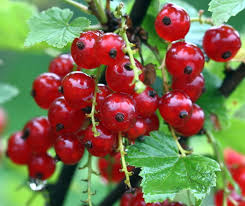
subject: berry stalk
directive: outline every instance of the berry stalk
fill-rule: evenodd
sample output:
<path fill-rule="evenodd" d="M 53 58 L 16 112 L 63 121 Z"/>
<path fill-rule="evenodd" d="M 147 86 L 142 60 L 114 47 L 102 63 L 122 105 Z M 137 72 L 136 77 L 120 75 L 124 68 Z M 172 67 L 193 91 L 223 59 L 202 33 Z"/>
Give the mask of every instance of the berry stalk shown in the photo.
<path fill-rule="evenodd" d="M 126 181 L 124 181 L 126 185 L 130 188 L 131 188 L 130 177 L 132 174 L 132 172 L 129 172 L 127 169 L 127 167 L 125 159 L 125 154 L 126 154 L 123 142 L 122 134 L 123 133 L 119 132 L 118 137 L 118 143 L 119 145 L 118 150 L 120 151 L 121 157 L 122 170 L 125 174 L 126 179 L 124 180 Z"/>
<path fill-rule="evenodd" d="M 199 22 L 201 24 L 208 24 L 212 26 L 214 26 L 214 24 L 211 18 L 205 18 L 204 20 L 203 16 L 204 10 L 200 10 L 198 14 L 198 17 L 197 18 L 193 18 L 189 21 L 194 22 Z"/>
<path fill-rule="evenodd" d="M 101 0 L 93 0 L 96 7 L 98 13 L 100 17 L 100 20 L 102 24 L 106 24 L 108 20 L 107 17 L 106 12 L 105 14 L 105 9 L 103 7 Z"/>
<path fill-rule="evenodd" d="M 82 4 L 72 0 L 64 0 L 65 2 L 79 9 L 83 12 L 87 14 L 92 14 L 92 13 L 88 8 L 88 7 Z"/>
<path fill-rule="evenodd" d="M 93 172 L 92 169 L 92 156 L 93 155 L 89 154 L 88 159 L 88 197 L 87 201 L 89 206 L 92 206 L 92 194 L 93 196 L 91 185 L 91 177 Z"/>

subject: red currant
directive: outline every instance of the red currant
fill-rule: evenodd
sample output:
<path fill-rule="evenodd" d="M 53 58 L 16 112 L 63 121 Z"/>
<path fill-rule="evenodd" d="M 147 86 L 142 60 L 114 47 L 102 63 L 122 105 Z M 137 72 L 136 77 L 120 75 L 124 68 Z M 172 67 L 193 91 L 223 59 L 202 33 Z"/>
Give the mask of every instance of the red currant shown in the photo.
<path fill-rule="evenodd" d="M 177 42 L 176 44 L 175 42 L 167 52 L 166 57 L 166 67 L 169 73 L 175 78 L 184 78 L 185 81 L 191 81 L 197 76 L 198 76 L 203 69 L 205 61 L 204 56 L 201 50 L 196 46 L 195 45 L 184 42 Z"/>
<path fill-rule="evenodd" d="M 137 191 L 136 189 L 136 193 L 135 196 L 131 201 L 131 206 L 160 206 L 163 204 L 159 203 L 145 203 L 145 200 L 144 200 L 142 191 L 138 189 Z"/>
<path fill-rule="evenodd" d="M 224 151 L 224 156 L 225 162 L 228 167 L 237 167 L 239 165 L 245 165 L 245 156 L 241 154 L 230 148 L 226 148 Z"/>
<path fill-rule="evenodd" d="M 125 47 L 125 43 L 122 38 L 118 35 L 113 33 L 106 33 L 98 38 L 97 43 L 96 41 L 94 49 L 96 56 L 96 57 L 100 63 L 100 64 L 109 65 L 113 65 L 122 60 L 123 59 L 125 54 L 124 54 L 123 50 Z"/>
<path fill-rule="evenodd" d="M 71 49 L 71 54 L 74 60 L 78 66 L 87 69 L 92 69 L 97 67 L 100 66 L 100 62 L 98 60 L 98 56 L 96 56 L 96 51 L 94 48 L 95 43 L 96 41 L 102 33 L 99 31 L 88 31 L 81 33 L 81 34 L 79 38 L 75 38 L 72 44 Z"/>
<path fill-rule="evenodd" d="M 144 92 L 143 92 L 139 94 L 135 93 L 133 96 L 134 102 L 135 100 L 136 113 L 141 116 L 144 117 L 150 116 L 156 111 L 158 107 L 158 103 L 159 99 L 157 94 L 155 90 L 148 86 L 147 87 Z"/>
<path fill-rule="evenodd" d="M 137 117 L 136 121 L 133 125 L 126 133 L 127 138 L 133 141 L 139 137 L 145 135 L 148 129 L 148 126 L 145 120 L 140 117 Z"/>
<path fill-rule="evenodd" d="M 86 74 L 82 72 L 76 71 L 77 72 L 72 72 L 70 73 L 63 79 L 62 84 L 63 95 L 64 95 L 66 101 L 72 108 L 77 109 L 81 109 L 91 105 L 91 103 L 95 87 L 95 81 L 91 77 Z"/>
<path fill-rule="evenodd" d="M 125 94 L 115 93 L 110 95 L 105 99 L 105 100 L 101 108 L 101 123 L 108 129 L 114 132 L 125 131 L 126 131 L 132 126 L 135 121 L 136 114 L 135 112 L 135 108 L 133 100 L 128 96 Z"/>
<path fill-rule="evenodd" d="M 232 59 L 236 54 L 241 47 L 241 42 L 240 37 L 238 33 L 235 29 L 230 26 L 226 25 L 222 25 L 218 27 L 213 27 L 206 31 L 206 32 L 203 39 L 203 47 L 208 57 L 216 61 L 221 62 L 226 62 Z"/>
<path fill-rule="evenodd" d="M 61 80 L 59 76 L 53 73 L 43 73 L 34 80 L 32 88 L 32 96 L 34 97 L 35 101 L 38 105 L 39 106 L 44 109 L 48 109 L 50 105 L 56 98 L 61 96 L 61 94 L 59 92 L 59 87 L 61 84 Z"/>
<path fill-rule="evenodd" d="M 159 128 L 159 120 L 157 115 L 155 114 L 151 115 L 150 117 L 146 117 L 144 120 L 147 126 L 147 129 L 145 134 L 148 135 L 150 135 L 148 134 L 152 131 L 158 130 Z"/>
<path fill-rule="evenodd" d="M 3 108 L 0 108 L 0 134 L 2 134 L 7 124 L 7 115 Z"/>
<path fill-rule="evenodd" d="M 203 91 L 205 83 L 205 81 L 202 74 L 199 74 L 194 80 L 190 82 L 187 82 L 183 79 L 182 78 L 174 79 L 172 85 L 172 89 L 175 90 L 179 90 L 183 92 L 189 96 L 193 103 L 194 102 L 198 100 L 198 99 L 201 95 Z"/>
<path fill-rule="evenodd" d="M 99 158 L 98 163 L 98 165 L 99 171 L 102 177 L 108 182 L 113 182 L 117 183 L 121 181 L 125 176 L 123 172 L 121 172 L 121 167 L 122 169 L 120 158 L 121 158 L 120 153 L 115 154 L 117 155 L 111 156 L 107 156 L 104 158 Z M 133 167 L 128 166 L 128 170 L 131 171 Z"/>
<path fill-rule="evenodd" d="M 193 108 L 191 117 L 185 122 L 183 126 L 176 129 L 176 131 L 182 135 L 187 137 L 190 136 L 197 134 L 202 128 L 203 126 L 205 117 L 204 114 L 203 110 L 196 104 L 193 104 Z"/>
<path fill-rule="evenodd" d="M 58 137 L 55 143 L 54 148 L 55 146 L 55 151 L 60 160 L 65 164 L 71 165 L 74 164 L 78 163 L 82 157 L 84 153 L 84 148 L 81 142 L 82 141 L 79 141 L 78 137 L 72 134 L 65 134 L 67 135 L 62 135 Z"/>
<path fill-rule="evenodd" d="M 164 6 L 156 18 L 155 23 L 155 28 L 158 35 L 165 40 L 171 42 L 176 40 L 183 39 L 188 32 L 190 27 L 190 18 L 186 11 L 182 8 L 170 3 Z"/>
<path fill-rule="evenodd" d="M 161 206 L 185 206 L 185 205 L 179 202 L 170 202 L 167 200 L 165 200 L 162 204 Z"/>
<path fill-rule="evenodd" d="M 36 117 L 25 124 L 23 131 L 23 136 L 22 138 L 26 139 L 27 144 L 29 145 L 32 152 L 37 153 L 44 153 L 53 145 L 54 139 L 51 129 L 51 126 L 49 122 L 47 117 Z"/>
<path fill-rule="evenodd" d="M 64 54 L 57 57 L 50 62 L 49 68 L 49 72 L 57 74 L 61 78 L 62 78 L 69 73 L 73 71 L 74 65 L 73 59 L 72 58 L 70 54 Z"/>
<path fill-rule="evenodd" d="M 162 98 L 160 102 L 159 109 L 160 113 L 164 120 L 172 126 L 175 127 L 182 127 L 185 123 L 190 117 L 192 112 L 192 103 L 190 99 L 187 95 L 180 91 L 173 91 L 165 94 Z"/>
<path fill-rule="evenodd" d="M 22 131 L 14 133 L 10 138 L 9 137 L 7 151 L 7 155 L 14 163 L 22 165 L 25 164 L 27 164 L 30 158 L 31 154 L 31 152 L 29 146 L 23 137 L 23 133 Z"/>
<path fill-rule="evenodd" d="M 37 155 L 33 155 L 30 160 L 28 164 L 29 176 L 30 177 L 36 179 L 45 180 L 52 176 L 55 171 L 56 166 L 55 161 L 53 158 L 48 155 L 44 153 L 44 154 Z"/>
<path fill-rule="evenodd" d="M 106 85 L 102 84 L 98 84 L 98 88 L 99 90 L 97 94 L 96 95 L 96 111 L 100 111 L 100 109 L 106 97 L 112 93 L 111 91 Z"/>
<path fill-rule="evenodd" d="M 81 110 L 75 110 L 68 105 L 65 100 L 64 97 L 59 97 L 61 98 L 56 99 L 51 105 L 48 112 L 48 118 L 50 122 L 52 129 L 58 133 L 72 133 L 77 131 L 82 127 L 85 117 L 85 113 Z"/>
<path fill-rule="evenodd" d="M 100 157 L 104 157 L 105 156 L 111 152 L 114 144 L 115 144 L 116 138 L 115 134 L 112 133 L 104 127 L 100 125 L 96 127 L 97 131 L 99 132 L 99 136 L 94 137 L 94 133 L 92 130 L 92 125 L 90 125 L 86 130 L 84 134 L 84 138 L 82 140 L 83 143 L 89 152 L 90 153 L 94 156 Z"/>
<path fill-rule="evenodd" d="M 121 61 L 114 65 L 110 66 L 106 69 L 106 80 L 108 85 L 113 91 L 127 93 L 134 93 L 135 84 L 131 85 L 134 77 L 134 72 L 130 66 L 131 64 L 129 59 L 126 55 Z M 138 69 L 143 70 L 143 66 L 135 59 L 136 65 Z M 144 81 L 144 75 L 142 72 L 139 77 L 140 81 Z"/>
<path fill-rule="evenodd" d="M 245 205 L 242 201 L 242 197 L 237 194 L 233 189 L 232 191 L 228 198 L 227 199 L 227 206 L 235 206 L 230 200 L 230 198 L 238 203 L 238 206 L 243 206 Z M 223 206 L 223 199 L 224 191 L 222 190 L 218 190 L 220 191 L 217 191 L 214 198 L 215 204 L 215 206 Z"/>
<path fill-rule="evenodd" d="M 125 193 L 122 197 L 120 202 L 120 206 L 131 206 L 132 202 L 133 198 L 134 200 L 135 194 L 131 193 Z"/>
<path fill-rule="evenodd" d="M 231 172 L 234 179 L 240 187 L 243 195 L 245 195 L 245 165 L 240 165 L 239 167 L 235 168 L 232 169 Z"/>

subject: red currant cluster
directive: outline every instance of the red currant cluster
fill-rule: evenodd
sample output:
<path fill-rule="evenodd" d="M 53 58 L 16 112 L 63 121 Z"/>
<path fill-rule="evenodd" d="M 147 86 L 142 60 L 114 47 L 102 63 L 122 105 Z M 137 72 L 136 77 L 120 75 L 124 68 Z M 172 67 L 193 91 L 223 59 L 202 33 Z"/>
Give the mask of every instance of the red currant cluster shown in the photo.
<path fill-rule="evenodd" d="M 170 202 L 167 200 L 161 203 L 145 203 L 141 189 L 135 189 L 137 190 L 133 193 L 125 193 L 121 199 L 120 204 L 120 206 L 184 206 L 184 204 L 177 202 Z"/>
<path fill-rule="evenodd" d="M 204 112 L 197 104 L 193 104 L 201 95 L 205 84 L 203 76 L 201 73 L 203 69 L 205 61 L 203 53 L 196 45 L 188 43 L 184 41 L 172 42 L 178 40 L 183 39 L 188 32 L 190 27 L 190 18 L 186 11 L 179 7 L 173 4 L 166 4 L 156 17 L 155 26 L 157 32 L 160 37 L 169 42 L 170 47 L 167 52 L 165 62 L 167 70 L 172 76 L 172 89 L 174 90 L 165 94 L 160 101 L 159 109 L 162 116 L 165 121 L 175 128 L 176 132 L 184 136 L 191 136 L 199 132 L 203 126 L 204 120 Z M 233 58 L 241 46 L 240 38 L 237 32 L 229 26 L 224 25 L 219 27 L 214 27 L 206 31 L 203 41 L 203 46 L 204 50 L 209 57 L 216 61 L 228 61 Z"/>
<path fill-rule="evenodd" d="M 231 149 L 226 149 L 224 153 L 225 160 L 226 164 L 230 171 L 235 182 L 240 186 L 242 194 L 243 195 L 241 196 L 236 193 L 232 185 L 228 185 L 229 190 L 228 195 L 228 199 L 227 197 L 228 202 L 228 206 L 236 206 L 234 205 L 241 206 L 245 206 L 245 200 L 242 196 L 243 196 L 245 196 L 245 156 L 242 155 Z M 218 190 L 215 196 L 215 202 L 216 206 L 222 206 L 223 204 L 223 200 L 224 190 Z"/>

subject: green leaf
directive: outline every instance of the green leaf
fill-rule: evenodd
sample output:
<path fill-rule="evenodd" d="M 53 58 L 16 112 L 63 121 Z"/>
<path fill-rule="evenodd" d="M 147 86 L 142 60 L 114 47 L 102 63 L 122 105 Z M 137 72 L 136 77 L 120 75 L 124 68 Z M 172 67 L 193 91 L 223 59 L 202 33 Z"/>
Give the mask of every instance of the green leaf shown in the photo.
<path fill-rule="evenodd" d="M 25 46 L 31 46 L 37 43 L 46 42 L 50 45 L 58 48 L 62 48 L 68 44 L 66 43 L 72 42 L 75 37 L 79 36 L 82 31 L 90 25 L 90 21 L 84 17 L 79 17 L 71 21 L 73 14 L 72 10 L 66 9 L 62 9 L 55 7 L 53 7 L 38 14 L 33 16 L 28 22 L 30 30 L 30 32 L 25 42 Z"/>
<path fill-rule="evenodd" d="M 19 92 L 18 89 L 13 86 L 6 84 L 0 83 L 0 104 L 2 104 L 10 100 L 16 96 L 17 96 Z"/>
<path fill-rule="evenodd" d="M 224 128 L 228 126 L 228 117 L 226 108 L 225 103 L 225 99 L 219 91 L 218 89 L 220 86 L 222 82 L 218 77 L 205 69 L 204 69 L 203 73 L 205 81 L 205 91 L 196 103 L 204 110 L 205 114 L 205 128 L 206 128 L 210 130 L 215 129 L 219 129 L 218 127 Z M 215 123 L 211 120 L 216 119 Z"/>
<path fill-rule="evenodd" d="M 141 171 L 140 175 L 143 179 L 141 184 L 146 202 L 161 202 L 168 198 L 173 200 L 178 193 L 188 189 L 195 199 L 195 205 L 200 205 L 202 201 L 209 192 L 211 187 L 216 186 L 216 176 L 215 172 L 220 170 L 217 162 L 204 156 L 194 155 L 189 155 L 185 157 L 181 157 L 178 152 L 178 149 L 175 142 L 172 137 L 168 136 L 162 132 L 152 132 L 150 137 L 145 137 L 145 142 L 136 142 L 136 144 L 129 147 L 127 154 L 127 160 L 129 164 L 137 167 L 141 167 Z"/>
<path fill-rule="evenodd" d="M 235 16 L 237 14 L 245 8 L 245 0 L 212 0 L 209 4 L 209 11 L 212 12 L 212 18 L 215 24 L 218 25 L 228 21 L 231 16 Z"/>
<path fill-rule="evenodd" d="M 1 0 L 0 13 L 0 20 L 1 18 L 0 25 L 0 46 L 2 50 L 5 49 L 11 49 L 16 50 L 23 49 L 24 47 L 23 43 L 28 33 L 28 26 L 26 22 L 35 12 L 36 14 L 36 8 L 26 2 L 15 1 L 5 0 Z"/>

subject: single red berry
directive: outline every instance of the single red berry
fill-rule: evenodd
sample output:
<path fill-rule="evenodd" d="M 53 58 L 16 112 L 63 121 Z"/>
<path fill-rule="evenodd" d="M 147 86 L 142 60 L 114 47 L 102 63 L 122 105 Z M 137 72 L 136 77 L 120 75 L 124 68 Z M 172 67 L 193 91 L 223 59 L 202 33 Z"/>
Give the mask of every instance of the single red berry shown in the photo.
<path fill-rule="evenodd" d="M 131 206 L 160 206 L 163 204 L 159 203 L 145 203 L 145 200 L 144 200 L 142 191 L 139 189 L 137 190 L 136 191 L 135 196 L 131 201 Z"/>
<path fill-rule="evenodd" d="M 245 204 L 244 204 L 245 202 L 242 201 L 242 197 L 237 194 L 233 189 L 230 195 L 229 193 L 229 197 L 227 197 L 227 206 L 235 206 L 230 199 L 231 199 L 237 202 L 239 206 L 244 206 Z M 222 190 L 218 190 L 220 191 L 217 191 L 214 197 L 215 206 L 223 206 L 223 201 L 224 197 L 223 199 L 224 191 Z"/>
<path fill-rule="evenodd" d="M 103 34 L 99 31 L 89 31 L 81 33 L 79 38 L 75 38 L 72 44 L 71 49 L 71 54 L 74 60 L 78 66 L 83 68 L 86 69 L 92 69 L 97 67 L 100 66 L 100 62 L 98 60 L 98 56 L 96 56 L 95 52 L 96 52 L 94 47 L 95 43 L 99 37 L 99 36 Z"/>
<path fill-rule="evenodd" d="M 61 78 L 62 78 L 69 73 L 73 71 L 74 65 L 73 59 L 72 58 L 70 54 L 62 54 L 51 61 L 49 67 L 49 72 L 57 74 Z"/>
<path fill-rule="evenodd" d="M 136 93 L 133 96 L 134 102 L 135 100 L 136 113 L 141 116 L 144 117 L 150 116 L 157 110 L 158 106 L 159 97 L 158 96 L 155 90 L 148 86 L 147 86 L 145 90 L 141 93 L 140 94 Z"/>
<path fill-rule="evenodd" d="M 132 200 L 134 199 L 135 195 L 136 194 L 130 193 L 125 192 L 120 201 L 120 206 L 131 206 L 132 204 Z"/>
<path fill-rule="evenodd" d="M 239 185 L 243 195 L 245 195 L 245 165 L 241 165 L 236 168 L 233 168 L 231 171 L 232 176 L 233 178 L 237 183 Z"/>
<path fill-rule="evenodd" d="M 175 90 L 179 90 L 183 92 L 189 96 L 192 102 L 194 102 L 198 100 L 198 99 L 201 95 L 203 91 L 205 85 L 205 81 L 203 75 L 201 74 L 197 76 L 194 80 L 190 82 L 186 82 L 183 78 L 174 79 L 172 83 L 172 89 Z"/>
<path fill-rule="evenodd" d="M 145 135 L 148 129 L 148 126 L 145 120 L 140 117 L 137 117 L 136 121 L 130 128 L 126 133 L 127 138 L 133 141 L 139 137 Z"/>
<path fill-rule="evenodd" d="M 82 72 L 76 71 L 77 72 L 72 72 L 70 73 L 63 79 L 62 84 L 62 88 L 63 94 L 67 103 L 73 108 L 76 109 L 81 109 L 91 105 L 92 101 L 92 99 L 95 87 L 95 82 L 93 78 Z"/>
<path fill-rule="evenodd" d="M 106 80 L 108 85 L 113 91 L 127 93 L 134 93 L 135 84 L 132 85 L 132 83 L 134 76 L 134 72 L 130 65 L 131 65 L 129 58 L 126 55 L 121 61 L 116 64 L 109 66 L 108 67 L 106 70 Z M 140 62 L 135 59 L 136 64 L 137 68 L 143 71 L 143 67 Z M 142 72 L 139 77 L 140 81 L 144 81 L 144 75 Z"/>
<path fill-rule="evenodd" d="M 7 115 L 3 108 L 0 107 L 0 135 L 1 135 L 6 127 L 7 123 Z"/>
<path fill-rule="evenodd" d="M 66 134 L 58 137 L 56 141 L 54 146 L 56 154 L 61 161 L 65 164 L 70 165 L 78 163 L 82 157 L 84 153 L 84 147 L 81 142 L 82 141 L 79 141 L 78 137 L 72 134 Z"/>
<path fill-rule="evenodd" d="M 63 96 L 55 100 L 51 105 L 48 112 L 48 118 L 50 122 L 52 129 L 58 133 L 62 133 L 62 134 L 66 133 L 70 133 L 77 132 L 82 126 L 85 119 L 85 115 L 83 111 L 81 110 L 76 110 L 70 107 L 66 102 Z"/>
<path fill-rule="evenodd" d="M 121 159 L 120 161 L 121 156 L 120 153 L 117 153 L 117 154 L 113 156 L 109 156 L 109 155 L 104 158 L 99 158 L 98 163 L 98 165 L 99 171 L 101 175 L 105 180 L 107 182 L 112 182 L 119 183 L 125 176 L 123 172 L 121 172 L 122 167 L 121 164 Z M 129 166 L 128 167 L 128 171 L 131 171 L 133 167 Z"/>
<path fill-rule="evenodd" d="M 106 97 L 112 93 L 111 91 L 106 85 L 102 84 L 98 84 L 98 90 L 99 90 L 96 95 L 96 110 L 97 112 L 101 110 L 100 109 Z"/>
<path fill-rule="evenodd" d="M 59 92 L 59 87 L 61 84 L 61 78 L 57 75 L 53 73 L 43 73 L 34 80 L 31 93 L 34 99 L 38 106 L 44 109 L 48 109 L 50 105 L 56 98 L 61 96 L 61 94 Z"/>
<path fill-rule="evenodd" d="M 91 155 L 99 157 L 103 157 L 105 156 L 111 152 L 114 144 L 116 140 L 116 136 L 104 127 L 101 125 L 96 126 L 97 131 L 99 132 L 99 136 L 94 136 L 94 133 L 92 129 L 92 125 L 90 125 L 86 130 L 84 134 L 84 138 L 82 140 L 83 143 Z"/>
<path fill-rule="evenodd" d="M 125 54 L 124 54 L 123 50 L 125 47 L 125 43 L 122 38 L 118 35 L 113 33 L 107 33 L 105 34 L 100 36 L 96 42 L 95 45 L 94 49 L 96 56 L 96 60 L 97 58 L 100 63 L 100 64 L 109 65 L 113 65 L 122 60 L 123 59 Z"/>
<path fill-rule="evenodd" d="M 190 99 L 187 95 L 180 91 L 172 91 L 167 93 L 161 98 L 159 108 L 160 113 L 164 120 L 172 126 L 177 128 L 178 127 L 182 127 L 185 123 L 190 118 L 192 111 L 192 103 Z"/>
<path fill-rule="evenodd" d="M 193 107 L 191 117 L 186 121 L 182 127 L 180 127 L 176 128 L 176 131 L 182 135 L 187 137 L 190 136 L 197 134 L 203 127 L 205 116 L 203 111 L 197 104 L 193 104 Z"/>
<path fill-rule="evenodd" d="M 54 139 L 51 129 L 51 126 L 47 117 L 37 117 L 27 122 L 23 129 L 23 139 L 26 139 L 26 141 L 30 148 L 33 153 L 36 153 L 41 154 L 39 153 L 44 153 L 53 145 Z"/>
<path fill-rule="evenodd" d="M 236 54 L 241 47 L 241 42 L 239 34 L 235 29 L 230 26 L 226 25 L 222 25 L 217 27 L 213 27 L 207 30 L 204 36 L 203 41 L 203 47 L 208 57 L 216 61 L 221 62 L 226 62 L 232 59 Z"/>
<path fill-rule="evenodd" d="M 127 95 L 125 94 L 115 93 L 110 95 L 105 99 L 103 104 L 101 108 L 101 116 L 100 114 L 101 119 L 101 123 L 108 129 L 114 132 L 125 131 L 126 131 L 132 126 L 135 121 L 136 115 L 134 103 L 132 99 Z"/>
<path fill-rule="evenodd" d="M 170 3 L 164 6 L 156 18 L 155 23 L 155 28 L 158 35 L 165 40 L 171 42 L 176 40 L 183 39 L 188 32 L 190 27 L 190 18 L 186 11 L 182 8 Z"/>
<path fill-rule="evenodd" d="M 166 67 L 168 71 L 175 79 L 178 78 L 182 78 L 186 81 L 192 81 L 195 77 L 199 75 L 203 69 L 205 61 L 204 56 L 202 52 L 196 45 L 187 43 L 185 42 L 177 42 L 176 44 L 175 42 L 167 52 L 166 57 Z"/>
<path fill-rule="evenodd" d="M 158 130 L 159 128 L 159 119 L 157 115 L 155 114 L 153 114 L 149 117 L 144 118 L 144 120 L 147 126 L 147 129 L 145 134 L 148 135 L 150 135 L 148 134 L 152 131 Z"/>
<path fill-rule="evenodd" d="M 33 155 L 29 161 L 28 164 L 29 177 L 36 179 L 45 180 L 52 176 L 55 171 L 56 166 L 55 161 L 53 158 L 48 155 L 49 154 L 44 153 L 44 154 L 37 155 Z"/>
<path fill-rule="evenodd" d="M 23 133 L 24 132 L 20 131 L 13 134 L 12 135 L 9 139 L 8 142 L 7 152 L 7 156 L 15 163 L 20 165 L 27 164 L 29 160 L 31 155 L 31 151 L 28 144 L 27 143 L 23 137 Z"/>
<path fill-rule="evenodd" d="M 226 148 L 224 151 L 224 156 L 225 162 L 228 167 L 236 167 L 240 165 L 245 165 L 245 156 L 230 148 Z"/>

